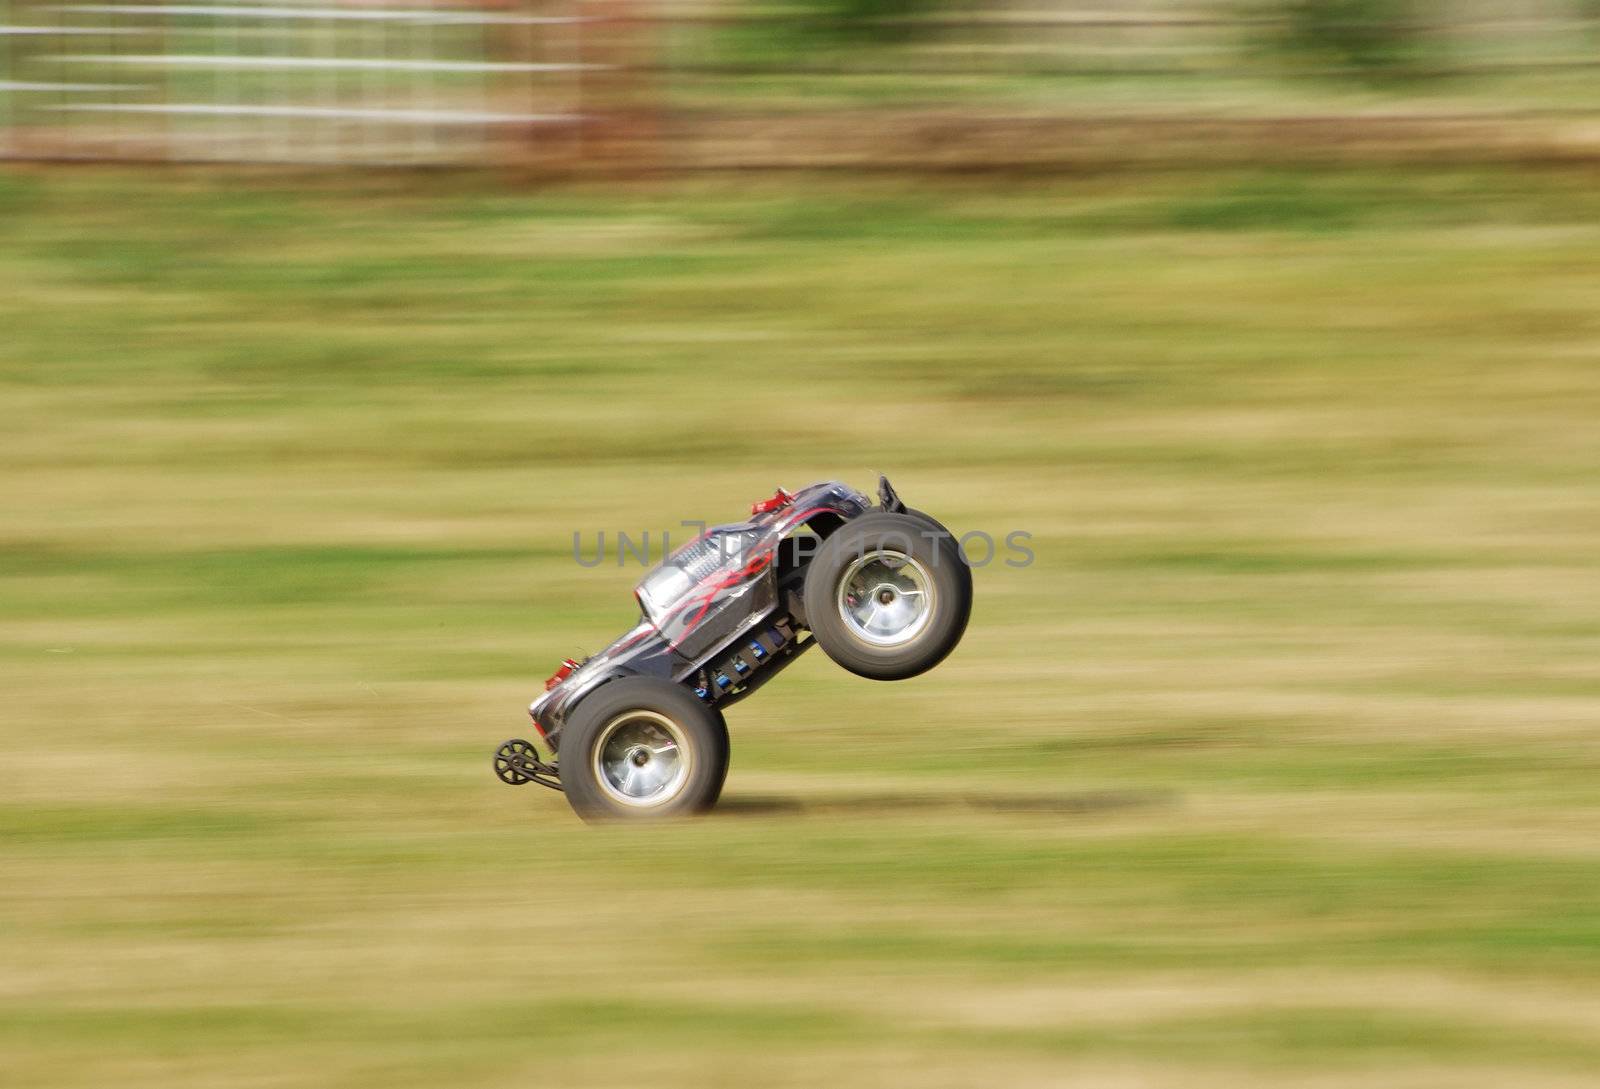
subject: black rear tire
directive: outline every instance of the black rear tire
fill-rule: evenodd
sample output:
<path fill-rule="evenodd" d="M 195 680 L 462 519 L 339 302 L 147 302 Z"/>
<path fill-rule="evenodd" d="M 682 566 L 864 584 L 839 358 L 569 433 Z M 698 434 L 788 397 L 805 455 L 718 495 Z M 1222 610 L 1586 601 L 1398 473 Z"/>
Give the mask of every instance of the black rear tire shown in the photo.
<path fill-rule="evenodd" d="M 950 534 L 926 515 L 878 512 L 861 516 L 829 535 L 806 572 L 804 595 L 806 617 L 815 639 L 829 657 L 847 670 L 872 679 L 893 680 L 914 676 L 935 666 L 955 648 L 966 628 L 972 603 L 971 574 Z M 929 533 L 935 526 L 942 534 Z"/>
<path fill-rule="evenodd" d="M 729 764 L 730 744 L 722 713 L 702 703 L 680 685 L 658 678 L 630 677 L 608 682 L 584 698 L 573 711 L 560 743 L 560 782 L 571 807 L 585 821 L 624 821 L 664 819 L 705 812 L 714 806 L 720 795 Z"/>

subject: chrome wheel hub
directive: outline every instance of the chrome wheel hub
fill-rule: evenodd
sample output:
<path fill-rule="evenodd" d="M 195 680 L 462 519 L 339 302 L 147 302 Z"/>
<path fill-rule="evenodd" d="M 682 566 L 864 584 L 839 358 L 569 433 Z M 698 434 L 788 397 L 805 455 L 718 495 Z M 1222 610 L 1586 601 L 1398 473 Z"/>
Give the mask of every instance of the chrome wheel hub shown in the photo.
<path fill-rule="evenodd" d="M 627 806 L 647 807 L 665 804 L 683 791 L 693 760 L 682 729 L 669 718 L 654 711 L 632 710 L 611 719 L 601 731 L 594 750 L 594 773 L 603 791 L 616 802 Z"/>
<path fill-rule="evenodd" d="M 903 552 L 880 547 L 857 558 L 845 572 L 839 583 L 838 606 L 840 616 L 853 636 L 875 646 L 894 646 L 911 641 L 925 629 L 933 613 L 934 583 L 929 573 L 919 561 Z"/>

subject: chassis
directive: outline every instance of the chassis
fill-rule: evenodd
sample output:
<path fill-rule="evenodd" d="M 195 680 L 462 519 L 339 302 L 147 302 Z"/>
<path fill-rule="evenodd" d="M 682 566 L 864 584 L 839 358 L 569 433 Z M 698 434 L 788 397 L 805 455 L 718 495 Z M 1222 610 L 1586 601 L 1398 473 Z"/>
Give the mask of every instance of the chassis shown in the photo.
<path fill-rule="evenodd" d="M 635 587 L 642 616 L 632 628 L 592 657 L 564 660 L 528 710 L 535 729 L 552 754 L 548 761 L 531 741 L 513 738 L 499 747 L 493 761 L 497 777 L 509 785 L 535 783 L 564 792 L 585 819 L 662 816 L 706 809 L 716 802 L 728 764 L 724 709 L 755 691 L 815 644 L 852 672 L 878 679 L 900 679 L 929 669 L 954 648 L 964 631 L 971 604 L 971 573 L 949 531 L 927 515 L 906 507 L 886 478 L 880 477 L 877 502 L 844 484 L 830 480 L 754 503 L 747 521 L 712 527 L 668 556 Z"/>

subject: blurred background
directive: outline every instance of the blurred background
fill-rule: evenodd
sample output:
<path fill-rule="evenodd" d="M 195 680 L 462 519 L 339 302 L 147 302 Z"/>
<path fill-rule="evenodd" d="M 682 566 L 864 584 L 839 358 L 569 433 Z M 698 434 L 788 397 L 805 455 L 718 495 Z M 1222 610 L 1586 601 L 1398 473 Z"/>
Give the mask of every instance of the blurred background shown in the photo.
<path fill-rule="evenodd" d="M 1600 1066 L 1600 105 L 1600 5 L 1379 0 L 1018 6 L 843 0 L 808 5 L 416 4 L 416 0 L 9 4 L 0 8 L 0 684 L 0 1055 L 18 1087 L 503 1087 L 1592 1086 Z M 814 654 L 730 715 L 735 756 L 722 807 L 710 819 L 654 828 L 585 828 L 555 793 L 501 787 L 488 762 L 561 657 L 595 651 L 632 623 L 637 565 L 578 566 L 571 539 L 733 520 L 774 488 L 836 477 L 870 490 L 877 472 L 959 532 L 1031 533 L 1031 567 L 983 566 L 965 642 L 935 673 L 892 686 L 856 679 Z"/>

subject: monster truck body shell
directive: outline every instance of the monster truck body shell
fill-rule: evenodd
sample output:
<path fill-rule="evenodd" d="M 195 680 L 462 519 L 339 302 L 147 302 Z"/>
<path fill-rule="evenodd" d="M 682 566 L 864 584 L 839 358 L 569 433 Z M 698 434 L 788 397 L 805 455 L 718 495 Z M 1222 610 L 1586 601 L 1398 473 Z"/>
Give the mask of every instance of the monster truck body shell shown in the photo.
<path fill-rule="evenodd" d="M 530 716 L 546 743 L 559 752 L 561 731 L 576 704 L 600 685 L 625 676 L 657 677 L 681 684 L 704 702 L 721 706 L 747 695 L 810 645 L 795 577 L 804 562 L 804 529 L 823 539 L 845 523 L 877 509 L 904 509 L 886 480 L 880 484 L 880 503 L 838 481 L 818 483 L 790 494 L 782 490 L 755 505 L 748 521 L 712 527 L 670 555 L 637 585 L 635 593 L 642 615 L 637 624 L 605 649 L 581 662 L 568 661 L 547 683 L 547 691 L 530 705 Z"/>

